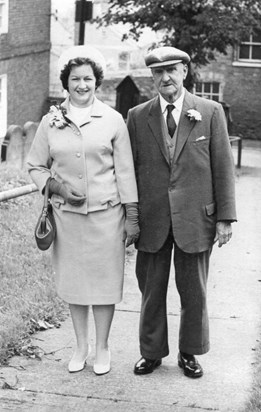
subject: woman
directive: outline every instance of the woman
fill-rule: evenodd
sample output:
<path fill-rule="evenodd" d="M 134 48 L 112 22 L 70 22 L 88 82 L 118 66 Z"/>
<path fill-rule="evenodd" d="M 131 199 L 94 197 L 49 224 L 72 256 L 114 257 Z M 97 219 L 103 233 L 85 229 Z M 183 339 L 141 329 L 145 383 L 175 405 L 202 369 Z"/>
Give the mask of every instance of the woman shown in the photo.
<path fill-rule="evenodd" d="M 60 108 L 52 106 L 49 113 L 43 117 L 38 129 L 28 157 L 28 166 L 30 175 L 42 194 L 48 177 L 52 177 L 50 187 L 57 231 L 53 247 L 53 264 L 58 295 L 68 303 L 76 336 L 77 346 L 68 367 L 70 372 L 76 372 L 83 369 L 90 351 L 88 340 L 88 318 L 89 306 L 92 305 L 96 332 L 96 352 L 93 370 L 98 375 L 110 372 L 110 350 L 108 344 L 108 339 L 115 306 L 122 298 L 125 246 L 125 238 L 127 237 L 126 246 L 136 241 L 139 234 L 137 218 L 137 191 L 131 150 L 127 128 L 121 115 L 95 97 L 95 91 L 102 81 L 105 65 L 104 57 L 95 49 L 88 46 L 75 46 L 64 52 L 59 61 L 61 82 L 68 95 Z"/>

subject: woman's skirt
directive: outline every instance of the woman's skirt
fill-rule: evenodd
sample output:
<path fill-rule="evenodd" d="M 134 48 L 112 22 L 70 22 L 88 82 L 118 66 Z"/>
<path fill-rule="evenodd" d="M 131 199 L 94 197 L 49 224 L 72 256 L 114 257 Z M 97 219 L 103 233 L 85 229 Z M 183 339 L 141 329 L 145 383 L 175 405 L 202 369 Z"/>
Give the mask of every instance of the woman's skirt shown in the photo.
<path fill-rule="evenodd" d="M 109 206 L 108 209 L 92 212 L 86 215 L 63 211 L 54 207 L 53 209 L 57 228 L 57 235 L 53 247 L 53 265 L 55 276 L 55 281 L 58 295 L 65 301 L 71 304 L 86 305 L 102 305 L 115 304 L 120 302 L 122 298 L 124 271 L 125 245 L 124 237 L 125 237 L 124 225 L 125 219 L 123 206 L 119 204 L 113 207 Z"/>

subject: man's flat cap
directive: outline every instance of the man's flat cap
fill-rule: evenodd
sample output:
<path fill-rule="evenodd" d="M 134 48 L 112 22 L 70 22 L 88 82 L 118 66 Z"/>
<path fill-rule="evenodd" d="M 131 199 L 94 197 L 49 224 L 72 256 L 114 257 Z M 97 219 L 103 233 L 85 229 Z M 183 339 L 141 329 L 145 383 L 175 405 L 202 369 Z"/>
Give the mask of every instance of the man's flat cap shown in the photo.
<path fill-rule="evenodd" d="M 162 47 L 156 48 L 149 52 L 145 57 L 145 62 L 147 67 L 152 68 L 165 66 L 174 64 L 182 62 L 187 64 L 190 60 L 190 59 L 189 55 L 185 52 L 176 48 L 172 47 L 170 47 L 164 46 L 166 47 Z"/>

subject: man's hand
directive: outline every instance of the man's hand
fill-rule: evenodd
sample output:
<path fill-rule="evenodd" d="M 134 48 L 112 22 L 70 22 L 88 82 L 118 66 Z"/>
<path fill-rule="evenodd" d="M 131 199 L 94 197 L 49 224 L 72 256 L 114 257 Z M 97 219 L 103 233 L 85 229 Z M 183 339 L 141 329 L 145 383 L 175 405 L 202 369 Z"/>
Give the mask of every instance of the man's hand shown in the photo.
<path fill-rule="evenodd" d="M 217 240 L 218 242 L 218 247 L 223 247 L 221 246 L 225 244 L 231 239 L 232 235 L 232 226 L 230 222 L 224 221 L 218 221 L 216 225 L 216 235 L 214 240 L 214 244 Z"/>

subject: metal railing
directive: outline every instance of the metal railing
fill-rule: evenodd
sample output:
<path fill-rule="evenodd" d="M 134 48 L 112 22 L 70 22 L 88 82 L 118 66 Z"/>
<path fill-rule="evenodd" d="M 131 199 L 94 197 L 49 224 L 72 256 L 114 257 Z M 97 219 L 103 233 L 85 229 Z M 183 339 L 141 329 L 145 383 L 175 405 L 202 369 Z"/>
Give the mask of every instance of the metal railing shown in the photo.
<path fill-rule="evenodd" d="M 34 183 L 26 185 L 1 192 L 0 193 L 0 202 L 8 200 L 25 195 L 38 191 L 38 190 L 37 186 Z"/>

